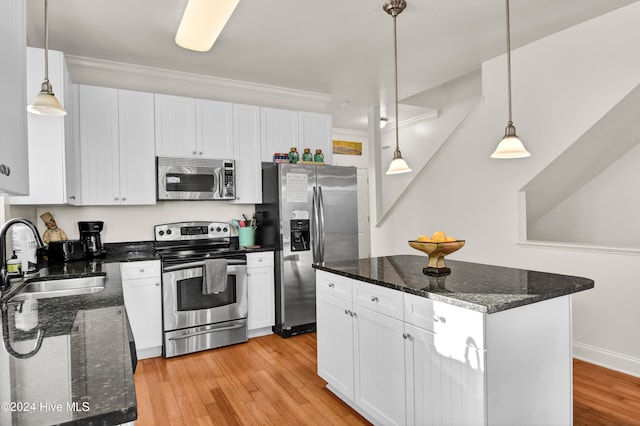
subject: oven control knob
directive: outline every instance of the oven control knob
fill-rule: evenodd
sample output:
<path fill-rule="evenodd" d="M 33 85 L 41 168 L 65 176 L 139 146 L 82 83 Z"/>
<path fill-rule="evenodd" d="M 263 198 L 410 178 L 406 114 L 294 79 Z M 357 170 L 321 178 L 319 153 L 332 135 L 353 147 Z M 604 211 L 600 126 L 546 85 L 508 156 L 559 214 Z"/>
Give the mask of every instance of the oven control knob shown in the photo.
<path fill-rule="evenodd" d="M 228 230 L 227 226 L 226 228 L 225 226 L 223 229 L 224 232 L 227 232 Z"/>
<path fill-rule="evenodd" d="M 217 232 L 220 232 L 221 230 L 220 226 L 219 228 L 218 226 L 216 229 Z"/>
<path fill-rule="evenodd" d="M 165 232 L 161 230 L 159 232 L 160 237 L 161 236 L 163 236 Z"/>
<path fill-rule="evenodd" d="M 171 229 L 169 229 L 166 231 L 167 235 L 171 235 L 172 232 Z"/>

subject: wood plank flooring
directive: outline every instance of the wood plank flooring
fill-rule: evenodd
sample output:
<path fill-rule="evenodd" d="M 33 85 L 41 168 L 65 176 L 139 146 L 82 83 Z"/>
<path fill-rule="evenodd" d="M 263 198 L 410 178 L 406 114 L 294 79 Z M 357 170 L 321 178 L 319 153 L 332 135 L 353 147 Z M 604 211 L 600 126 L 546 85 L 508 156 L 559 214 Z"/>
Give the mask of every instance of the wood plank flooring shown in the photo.
<path fill-rule="evenodd" d="M 154 358 L 140 361 L 135 376 L 139 418 L 136 426 L 158 425 L 368 425 L 369 423 L 325 388 L 325 382 L 316 375 L 316 335 L 312 333 L 285 339 L 273 335 L 252 339 L 247 343 L 168 359 Z M 574 360 L 574 425 L 584 426 L 605 425 L 640 425 L 640 379 L 580 361 Z"/>

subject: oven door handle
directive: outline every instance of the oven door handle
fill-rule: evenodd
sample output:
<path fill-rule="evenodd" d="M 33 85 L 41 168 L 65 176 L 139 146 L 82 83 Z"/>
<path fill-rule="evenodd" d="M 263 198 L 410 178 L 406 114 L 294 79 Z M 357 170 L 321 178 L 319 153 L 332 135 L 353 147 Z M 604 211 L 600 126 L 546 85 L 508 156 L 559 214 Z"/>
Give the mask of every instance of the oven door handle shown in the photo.
<path fill-rule="evenodd" d="M 192 262 L 175 265 L 172 265 L 163 267 L 163 272 L 168 272 L 201 267 L 205 266 L 203 261 L 195 261 L 197 262 Z M 246 266 L 246 260 L 228 259 L 228 272 L 233 272 L 237 269 L 233 266 Z"/>
<path fill-rule="evenodd" d="M 237 324 L 235 325 L 222 327 L 211 329 L 201 331 L 180 336 L 172 337 L 169 338 L 170 341 L 179 340 L 195 336 L 212 333 L 216 332 L 221 331 L 236 329 L 246 327 L 246 324 Z"/>

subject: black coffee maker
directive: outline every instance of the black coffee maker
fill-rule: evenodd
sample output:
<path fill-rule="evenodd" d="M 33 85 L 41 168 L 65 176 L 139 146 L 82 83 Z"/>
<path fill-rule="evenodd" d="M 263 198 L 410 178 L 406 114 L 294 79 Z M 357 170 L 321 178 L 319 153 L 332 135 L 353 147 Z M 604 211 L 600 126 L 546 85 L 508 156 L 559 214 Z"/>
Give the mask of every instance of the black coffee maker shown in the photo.
<path fill-rule="evenodd" d="M 104 222 L 100 221 L 79 221 L 78 223 L 80 238 L 85 256 L 89 258 L 105 257 L 106 251 L 102 243 L 100 233 L 103 230 Z"/>

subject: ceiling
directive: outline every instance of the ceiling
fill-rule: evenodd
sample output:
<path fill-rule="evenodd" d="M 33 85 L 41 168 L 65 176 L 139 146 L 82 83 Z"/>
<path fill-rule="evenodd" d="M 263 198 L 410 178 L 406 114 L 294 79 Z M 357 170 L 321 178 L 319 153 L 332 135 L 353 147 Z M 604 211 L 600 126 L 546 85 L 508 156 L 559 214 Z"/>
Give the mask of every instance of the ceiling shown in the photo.
<path fill-rule="evenodd" d="M 154 67 L 327 94 L 332 97 L 325 111 L 333 115 L 335 128 L 366 130 L 367 108 L 380 103 L 383 115 L 393 116 L 393 47 L 392 18 L 382 10 L 383 0 L 242 0 L 211 51 L 202 53 L 181 49 L 173 40 L 187 0 L 49 0 L 49 47 L 65 54 Z M 408 6 L 397 19 L 399 92 L 400 99 L 409 98 L 478 69 L 483 61 L 505 53 L 505 2 L 501 0 L 407 0 Z M 638 0 L 511 0 L 512 49 Z M 28 45 L 43 47 L 44 0 L 28 0 Z"/>

